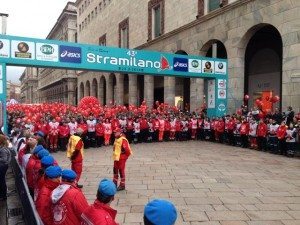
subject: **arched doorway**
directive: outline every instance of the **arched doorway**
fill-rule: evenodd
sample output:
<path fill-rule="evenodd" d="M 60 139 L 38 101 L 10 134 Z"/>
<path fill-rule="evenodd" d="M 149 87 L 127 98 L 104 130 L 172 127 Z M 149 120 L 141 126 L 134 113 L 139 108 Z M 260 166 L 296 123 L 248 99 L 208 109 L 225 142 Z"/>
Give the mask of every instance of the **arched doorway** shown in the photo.
<path fill-rule="evenodd" d="M 281 99 L 282 67 L 282 51 L 283 47 L 282 40 L 280 33 L 273 25 L 261 24 L 254 27 L 249 30 L 246 35 L 251 37 L 247 45 L 245 55 L 245 80 L 244 85 L 245 94 L 249 94 L 250 98 L 248 102 L 249 107 L 254 107 L 256 99 L 261 98 L 263 101 L 264 105 L 263 109 L 272 109 L 272 104 L 267 100 L 272 96 L 278 95 Z M 281 101 L 280 101 L 274 106 L 281 108 Z"/>
<path fill-rule="evenodd" d="M 116 94 L 117 94 L 116 89 L 117 88 L 116 81 L 116 77 L 114 73 L 112 73 L 109 75 L 108 86 L 108 90 L 107 88 L 108 94 L 107 93 L 108 100 L 107 98 L 109 104 L 115 104 Z"/>
<path fill-rule="evenodd" d="M 128 74 L 124 74 L 124 82 L 123 80 L 124 86 L 124 91 L 123 98 L 123 102 L 125 106 L 128 106 L 129 102 L 129 79 Z"/>
<path fill-rule="evenodd" d="M 90 82 L 88 81 L 86 81 L 85 94 L 85 96 L 90 96 L 91 92 L 90 91 Z"/>
<path fill-rule="evenodd" d="M 190 78 L 176 77 L 175 80 L 175 103 L 177 107 L 181 110 L 188 109 L 186 110 L 190 110 Z M 182 50 L 179 50 L 175 52 L 175 54 L 184 55 L 188 55 L 186 51 Z"/>
<path fill-rule="evenodd" d="M 137 78 L 137 99 L 138 97 L 137 101 L 137 105 L 141 105 L 141 104 L 144 99 L 144 75 L 138 75 Z"/>
<path fill-rule="evenodd" d="M 154 79 L 154 102 L 159 101 L 161 103 L 165 102 L 164 101 L 164 77 L 162 76 L 155 76 Z"/>
<path fill-rule="evenodd" d="M 106 80 L 104 76 L 102 75 L 100 79 L 99 88 L 100 88 L 99 93 L 100 102 L 102 105 L 106 105 L 107 104 L 106 101 Z"/>
<path fill-rule="evenodd" d="M 97 99 L 98 97 L 98 83 L 95 77 L 92 82 L 92 96 L 96 97 Z"/>
<path fill-rule="evenodd" d="M 80 91 L 79 95 L 79 99 L 82 99 L 84 96 L 84 85 L 81 81 L 80 88 L 79 92 Z"/>

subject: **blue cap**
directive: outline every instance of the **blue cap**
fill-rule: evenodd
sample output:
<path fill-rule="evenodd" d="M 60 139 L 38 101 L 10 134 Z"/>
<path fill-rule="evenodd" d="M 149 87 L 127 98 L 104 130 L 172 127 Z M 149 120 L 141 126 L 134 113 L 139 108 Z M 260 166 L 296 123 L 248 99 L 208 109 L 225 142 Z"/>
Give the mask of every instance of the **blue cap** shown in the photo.
<path fill-rule="evenodd" d="M 114 196 L 116 194 L 117 190 L 116 186 L 111 180 L 107 179 L 102 179 L 104 180 L 101 180 L 98 187 L 98 191 L 105 197 Z"/>
<path fill-rule="evenodd" d="M 37 154 L 38 158 L 41 159 L 45 156 L 48 156 L 50 154 L 48 150 L 44 149 L 40 150 Z"/>
<path fill-rule="evenodd" d="M 37 136 L 44 137 L 45 136 L 44 132 L 40 131 L 39 131 L 34 134 Z"/>
<path fill-rule="evenodd" d="M 34 149 L 33 154 L 39 154 L 37 153 L 43 149 L 45 148 L 41 145 L 37 145 Z"/>
<path fill-rule="evenodd" d="M 53 156 L 49 155 L 48 156 L 44 156 L 41 160 L 42 167 L 43 166 L 45 167 L 52 166 L 54 162 L 54 160 Z"/>
<path fill-rule="evenodd" d="M 62 179 L 69 180 L 71 181 L 76 179 L 77 175 L 76 174 L 73 170 L 66 169 L 62 171 Z"/>
<path fill-rule="evenodd" d="M 50 178 L 56 178 L 60 177 L 62 173 L 62 169 L 58 166 L 49 166 L 45 171 L 46 176 Z"/>
<path fill-rule="evenodd" d="M 177 218 L 177 212 L 175 207 L 171 202 L 161 199 L 155 199 L 147 204 L 145 207 L 144 212 L 144 216 L 154 225 L 174 225 Z"/>

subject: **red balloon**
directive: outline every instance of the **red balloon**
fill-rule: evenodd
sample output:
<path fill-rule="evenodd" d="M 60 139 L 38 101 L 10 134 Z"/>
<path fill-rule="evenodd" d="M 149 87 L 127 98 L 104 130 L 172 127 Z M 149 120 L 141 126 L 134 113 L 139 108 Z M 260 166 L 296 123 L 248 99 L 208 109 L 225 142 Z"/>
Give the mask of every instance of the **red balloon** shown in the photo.
<path fill-rule="evenodd" d="M 249 100 L 250 96 L 249 98 L 249 95 L 245 95 L 244 98 L 245 100 Z"/>
<path fill-rule="evenodd" d="M 242 109 L 238 109 L 237 112 L 238 115 L 242 115 Z"/>
<path fill-rule="evenodd" d="M 281 98 L 277 95 L 275 96 L 274 97 L 274 101 L 275 103 L 279 101 L 280 99 Z"/>
<path fill-rule="evenodd" d="M 261 101 L 258 99 L 256 99 L 255 102 L 257 106 L 259 106 Z"/>

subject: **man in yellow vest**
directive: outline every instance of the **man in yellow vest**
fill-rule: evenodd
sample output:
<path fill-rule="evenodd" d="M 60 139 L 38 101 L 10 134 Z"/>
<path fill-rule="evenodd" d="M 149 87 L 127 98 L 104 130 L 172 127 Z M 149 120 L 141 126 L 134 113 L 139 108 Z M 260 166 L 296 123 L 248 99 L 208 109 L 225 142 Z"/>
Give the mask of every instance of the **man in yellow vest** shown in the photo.
<path fill-rule="evenodd" d="M 77 187 L 82 188 L 82 185 L 78 185 L 78 182 L 80 178 L 82 172 L 83 162 L 83 154 L 84 146 L 83 142 L 81 138 L 83 131 L 81 128 L 78 128 L 74 134 L 70 136 L 67 148 L 67 156 L 71 161 L 71 168 L 77 175 L 76 179 Z"/>
<path fill-rule="evenodd" d="M 118 186 L 117 191 L 125 190 L 125 170 L 126 162 L 128 158 L 132 153 L 128 140 L 126 139 L 122 133 L 122 131 L 120 128 L 116 128 L 115 131 L 115 138 L 113 150 L 113 155 L 114 165 L 113 172 L 114 174 L 113 181 L 117 187 L 118 184 L 119 174 L 121 179 L 119 187 Z"/>

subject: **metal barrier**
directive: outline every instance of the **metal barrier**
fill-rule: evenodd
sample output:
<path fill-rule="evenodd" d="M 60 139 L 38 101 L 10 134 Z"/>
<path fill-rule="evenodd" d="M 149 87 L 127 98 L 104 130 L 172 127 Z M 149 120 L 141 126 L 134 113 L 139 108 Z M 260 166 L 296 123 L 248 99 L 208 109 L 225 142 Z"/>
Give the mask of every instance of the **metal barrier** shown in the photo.
<path fill-rule="evenodd" d="M 30 195 L 28 187 L 26 182 L 23 176 L 21 168 L 16 158 L 17 157 L 12 157 L 11 165 L 15 176 L 15 183 L 16 189 L 19 195 L 20 200 L 21 200 L 23 211 L 23 217 L 26 225 L 43 225 L 43 223 L 40 218 L 36 210 L 35 205 Z"/>

